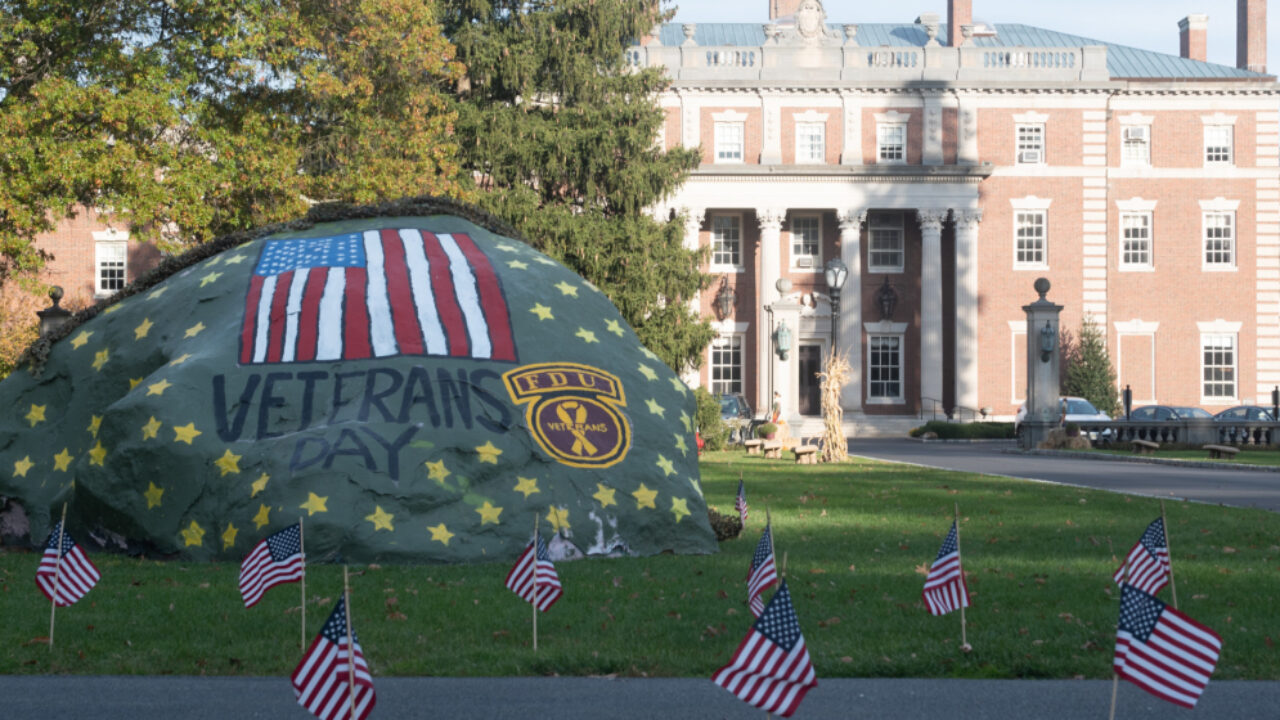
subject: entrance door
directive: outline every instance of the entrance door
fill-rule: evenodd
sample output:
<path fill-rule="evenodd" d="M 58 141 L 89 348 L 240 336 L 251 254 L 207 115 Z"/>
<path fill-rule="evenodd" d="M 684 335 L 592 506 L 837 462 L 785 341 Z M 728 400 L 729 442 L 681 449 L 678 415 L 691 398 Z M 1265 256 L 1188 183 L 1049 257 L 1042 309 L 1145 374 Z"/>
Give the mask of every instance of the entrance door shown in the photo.
<path fill-rule="evenodd" d="M 800 344 L 798 348 L 799 392 L 799 411 L 801 415 L 816 416 L 821 414 L 820 381 L 816 375 L 821 369 L 821 346 Z"/>

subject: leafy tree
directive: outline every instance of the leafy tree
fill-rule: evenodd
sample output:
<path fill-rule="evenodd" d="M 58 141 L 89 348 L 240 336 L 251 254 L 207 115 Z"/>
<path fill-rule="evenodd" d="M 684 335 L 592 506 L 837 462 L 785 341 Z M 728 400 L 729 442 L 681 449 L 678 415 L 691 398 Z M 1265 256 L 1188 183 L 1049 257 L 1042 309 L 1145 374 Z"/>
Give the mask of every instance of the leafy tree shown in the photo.
<path fill-rule="evenodd" d="M 632 70 L 623 62 L 624 50 L 662 18 L 657 3 L 650 0 L 444 0 L 444 27 L 467 70 L 457 128 L 467 168 L 477 180 L 480 204 L 518 229 L 534 246 L 565 263 L 607 294 L 650 349 L 676 370 L 696 363 L 713 334 L 709 324 L 690 311 L 686 302 L 711 281 L 699 271 L 700 254 L 683 247 L 683 227 L 678 220 L 655 221 L 644 210 L 675 190 L 699 161 L 698 153 L 683 149 L 664 151 L 655 144 L 665 115 L 652 99 L 668 82 L 657 69 Z"/>
<path fill-rule="evenodd" d="M 1091 317 L 1086 316 L 1082 323 L 1073 351 L 1069 356 L 1064 355 L 1063 360 L 1067 367 L 1063 394 L 1084 397 L 1100 410 L 1114 417 L 1119 411 L 1119 396 L 1115 371 L 1110 359 L 1103 334 Z"/>

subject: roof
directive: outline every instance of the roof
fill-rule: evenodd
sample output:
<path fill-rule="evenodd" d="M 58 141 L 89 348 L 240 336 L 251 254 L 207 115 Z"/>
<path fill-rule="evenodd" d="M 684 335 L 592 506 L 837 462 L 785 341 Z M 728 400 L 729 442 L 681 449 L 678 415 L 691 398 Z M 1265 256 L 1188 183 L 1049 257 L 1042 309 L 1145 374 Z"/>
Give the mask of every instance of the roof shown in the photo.
<path fill-rule="evenodd" d="M 970 41 L 976 47 L 1063 47 L 1106 46 L 1108 73 L 1114 78 L 1137 79 L 1212 80 L 1264 79 L 1271 76 L 1229 66 L 1188 59 L 1177 56 L 1021 24 L 995 24 L 996 36 L 976 36 Z M 911 23 L 869 23 L 856 25 L 858 46 L 923 47 L 928 40 L 922 25 Z M 702 46 L 762 46 L 765 41 L 763 25 L 758 23 L 711 23 L 696 25 L 695 41 Z M 663 45 L 678 46 L 684 42 L 682 24 L 669 22 L 661 27 L 660 39 Z M 827 24 L 831 30 L 842 36 L 842 24 Z M 939 25 L 938 38 L 947 37 L 947 24 Z"/>

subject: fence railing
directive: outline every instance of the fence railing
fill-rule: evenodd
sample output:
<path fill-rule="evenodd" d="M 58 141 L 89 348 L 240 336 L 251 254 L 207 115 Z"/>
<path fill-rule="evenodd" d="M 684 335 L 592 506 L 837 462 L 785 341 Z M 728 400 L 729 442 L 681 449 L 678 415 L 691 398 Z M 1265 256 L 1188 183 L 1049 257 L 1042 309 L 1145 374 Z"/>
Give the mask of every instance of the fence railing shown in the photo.
<path fill-rule="evenodd" d="M 1077 422 L 1081 435 L 1090 438 L 1095 446 L 1116 442 L 1127 442 L 1137 439 L 1165 444 L 1170 443 L 1194 445 L 1217 444 L 1237 446 L 1263 446 L 1280 445 L 1280 422 L 1219 422 L 1207 419 L 1175 421 L 1113 421 Z"/>

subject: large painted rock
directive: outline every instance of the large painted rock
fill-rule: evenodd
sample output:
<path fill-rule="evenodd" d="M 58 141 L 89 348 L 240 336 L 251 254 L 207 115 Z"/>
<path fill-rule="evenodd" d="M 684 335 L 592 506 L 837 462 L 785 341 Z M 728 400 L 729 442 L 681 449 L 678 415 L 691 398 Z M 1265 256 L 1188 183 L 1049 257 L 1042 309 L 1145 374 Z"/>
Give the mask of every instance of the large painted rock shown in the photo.
<path fill-rule="evenodd" d="M 0 494 L 20 499 L 30 517 L 32 543 L 41 541 L 64 501 L 70 501 L 70 529 L 135 548 L 201 559 L 237 559 L 266 534 L 303 520 L 308 555 L 315 559 L 469 562 L 513 557 L 527 544 L 537 519 L 556 556 L 715 552 L 700 487 L 692 422 L 693 393 L 641 343 L 607 298 L 582 278 L 526 245 L 455 215 L 405 215 L 404 205 L 394 215 L 305 225 L 235 244 L 98 310 L 52 346 L 39 376 L 24 368 L 0 383 L 0 403 L 11 410 L 0 418 Z"/>

